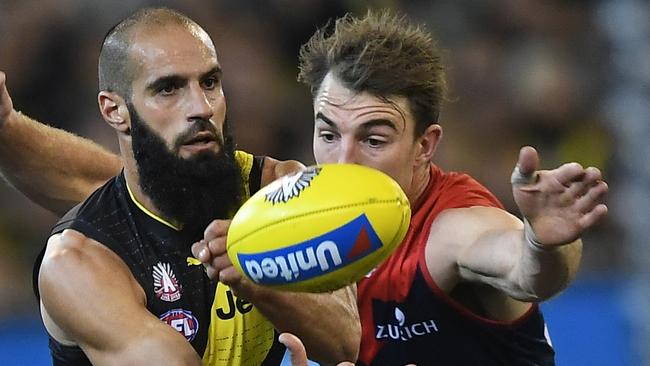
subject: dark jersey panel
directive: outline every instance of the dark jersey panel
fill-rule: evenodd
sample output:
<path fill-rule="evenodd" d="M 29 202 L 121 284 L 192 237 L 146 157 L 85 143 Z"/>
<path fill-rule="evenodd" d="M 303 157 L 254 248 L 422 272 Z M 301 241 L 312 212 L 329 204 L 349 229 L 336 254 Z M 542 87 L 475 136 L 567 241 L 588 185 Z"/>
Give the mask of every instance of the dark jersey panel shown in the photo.
<path fill-rule="evenodd" d="M 146 293 L 148 310 L 185 336 L 199 355 L 203 355 L 205 349 L 212 316 L 211 311 L 215 298 L 216 284 L 206 276 L 203 266 L 192 260 L 191 244 L 202 238 L 202 233 L 188 233 L 165 225 L 139 208 L 130 197 L 123 174 L 110 180 L 83 202 L 67 213 L 53 228 L 52 235 L 67 229 L 74 229 L 110 248 L 126 263 L 135 278 Z M 54 366 L 91 365 L 81 348 L 65 346 L 50 338 L 49 344 Z M 256 157 L 249 175 L 249 188 L 252 193 L 259 189 L 263 157 Z M 263 365 L 279 365 L 285 348 L 276 341 L 267 355 Z M 34 289 L 38 298 L 37 278 L 42 259 L 43 251 L 34 266 Z"/>
<path fill-rule="evenodd" d="M 96 191 L 85 201 L 66 214 L 53 228 L 52 235 L 67 229 L 73 229 L 107 246 L 119 256 L 127 265 L 147 296 L 147 307 L 150 312 L 177 329 L 185 336 L 199 354 L 203 352 L 206 342 L 206 330 L 209 323 L 211 306 L 215 291 L 215 284 L 206 277 L 202 266 L 189 266 L 187 258 L 192 256 L 189 246 L 201 238 L 193 237 L 164 225 L 142 212 L 129 197 L 123 175 L 119 175 L 109 181 Z M 89 364 L 83 353 L 76 347 L 68 347 L 60 345 L 54 339 L 50 339 L 50 348 L 54 359 L 61 365 Z M 40 261 L 35 268 L 36 276 L 40 265 Z"/>
<path fill-rule="evenodd" d="M 374 336 L 382 345 L 370 365 L 384 366 L 395 365 L 402 366 L 411 363 L 419 365 L 499 365 L 503 366 L 512 365 L 554 365 L 554 351 L 545 339 L 545 326 L 543 317 L 536 308 L 525 318 L 512 325 L 499 325 L 481 321 L 464 315 L 446 301 L 433 293 L 418 269 L 409 294 L 403 301 L 384 301 L 377 299 L 373 300 Z"/>

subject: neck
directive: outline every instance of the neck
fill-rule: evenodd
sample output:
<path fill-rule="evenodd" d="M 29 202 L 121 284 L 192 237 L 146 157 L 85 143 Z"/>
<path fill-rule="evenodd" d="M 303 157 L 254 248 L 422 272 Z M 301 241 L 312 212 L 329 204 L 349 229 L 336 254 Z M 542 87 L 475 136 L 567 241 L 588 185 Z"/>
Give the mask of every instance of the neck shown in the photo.
<path fill-rule="evenodd" d="M 414 174 L 412 180 L 410 192 L 407 195 L 411 204 L 411 207 L 414 208 L 424 192 L 428 185 L 431 178 L 430 170 L 431 168 L 430 164 L 427 163 L 420 166 L 415 169 Z"/>
<path fill-rule="evenodd" d="M 148 215 L 165 225 L 170 227 L 176 230 L 180 230 L 183 225 L 173 218 L 164 216 L 156 206 L 148 195 L 144 193 L 140 185 L 136 164 L 134 159 L 122 159 L 125 160 L 124 171 L 128 192 L 136 205 Z"/>

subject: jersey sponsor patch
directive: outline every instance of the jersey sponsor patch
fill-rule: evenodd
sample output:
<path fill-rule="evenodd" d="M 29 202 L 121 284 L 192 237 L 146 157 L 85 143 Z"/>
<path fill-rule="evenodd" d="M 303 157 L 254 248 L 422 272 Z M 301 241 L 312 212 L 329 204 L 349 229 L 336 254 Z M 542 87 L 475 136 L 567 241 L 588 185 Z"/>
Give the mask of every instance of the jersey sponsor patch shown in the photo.
<path fill-rule="evenodd" d="M 172 309 L 163 314 L 159 318 L 183 335 L 190 342 L 193 340 L 198 332 L 199 327 L 199 323 L 196 317 L 190 311 L 182 309 Z"/>
<path fill-rule="evenodd" d="M 373 304 L 373 314 L 375 321 L 375 338 L 378 340 L 389 340 L 402 342 L 406 342 L 414 338 L 420 337 L 439 332 L 438 327 L 434 319 L 409 319 L 404 311 L 396 303 L 392 302 L 385 303 L 374 299 Z"/>
<path fill-rule="evenodd" d="M 158 262 L 153 268 L 153 280 L 154 292 L 157 298 L 163 301 L 172 302 L 179 300 L 181 297 L 181 287 L 169 263 L 164 263 Z"/>

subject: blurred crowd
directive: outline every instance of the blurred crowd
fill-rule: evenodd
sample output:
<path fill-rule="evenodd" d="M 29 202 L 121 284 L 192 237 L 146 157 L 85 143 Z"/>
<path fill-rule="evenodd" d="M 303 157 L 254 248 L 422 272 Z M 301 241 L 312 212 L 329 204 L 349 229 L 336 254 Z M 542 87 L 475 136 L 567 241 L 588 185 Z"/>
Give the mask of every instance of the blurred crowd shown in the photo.
<path fill-rule="evenodd" d="M 16 108 L 37 119 L 92 139 L 117 152 L 116 136 L 98 114 L 96 64 L 101 41 L 109 27 L 142 6 L 164 5 L 183 11 L 203 26 L 213 38 L 223 69 L 229 121 L 239 148 L 254 153 L 311 162 L 312 113 L 309 90 L 296 82 L 298 48 L 327 19 L 351 12 L 361 15 L 368 8 L 395 8 L 431 30 L 445 51 L 450 96 L 440 120 L 446 134 L 434 161 L 447 170 L 467 171 L 493 191 L 512 213 L 516 213 L 508 180 L 521 145 L 534 145 L 540 153 L 543 167 L 550 168 L 568 160 L 599 167 L 610 184 L 610 217 L 585 237 L 586 246 L 581 276 L 626 274 L 639 265 L 632 253 L 649 217 L 648 210 L 632 211 L 625 205 L 648 201 L 649 114 L 648 92 L 650 65 L 638 61 L 650 55 L 649 9 L 645 1 L 496 0 L 492 1 L 452 0 L 355 1 L 347 0 L 180 0 L 174 1 L 0 0 L 0 70 L 7 72 L 8 85 Z M 38 313 L 31 292 L 31 265 L 56 218 L 25 199 L 6 184 L 0 186 L 0 316 Z M 621 49 L 618 27 L 639 32 L 646 42 L 629 49 Z M 635 93 L 637 112 L 624 114 L 627 98 L 612 91 Z M 624 162 L 628 153 L 635 154 L 643 175 Z M 634 237 L 627 229 L 630 214 L 640 224 Z M 619 60 L 635 50 L 640 58 L 625 65 Z M 617 12 L 620 23 L 612 24 L 608 11 Z M 625 79 L 625 67 L 641 74 Z M 640 85 L 621 91 L 622 84 L 635 82 Z M 619 9 L 624 4 L 638 4 L 638 8 Z M 621 121 L 624 117 L 638 122 Z"/>

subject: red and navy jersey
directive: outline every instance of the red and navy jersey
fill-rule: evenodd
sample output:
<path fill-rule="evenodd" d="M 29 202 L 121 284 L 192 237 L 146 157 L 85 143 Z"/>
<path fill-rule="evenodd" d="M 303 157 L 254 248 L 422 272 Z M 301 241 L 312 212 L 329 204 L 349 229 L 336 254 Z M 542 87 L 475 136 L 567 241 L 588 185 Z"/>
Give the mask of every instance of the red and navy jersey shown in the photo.
<path fill-rule="evenodd" d="M 362 339 L 359 360 L 359 365 L 392 365 L 401 366 L 411 363 L 419 365 L 554 365 L 554 352 L 548 340 L 543 316 L 536 305 L 520 318 L 511 322 L 494 321 L 478 315 L 466 308 L 439 288 L 430 276 L 425 259 L 425 248 L 432 223 L 439 213 L 446 209 L 476 206 L 502 207 L 496 198 L 486 189 L 468 175 L 457 173 L 446 173 L 431 165 L 431 180 L 421 199 L 415 205 L 410 227 L 405 239 L 393 255 L 358 283 L 358 302 L 362 327 Z"/>

